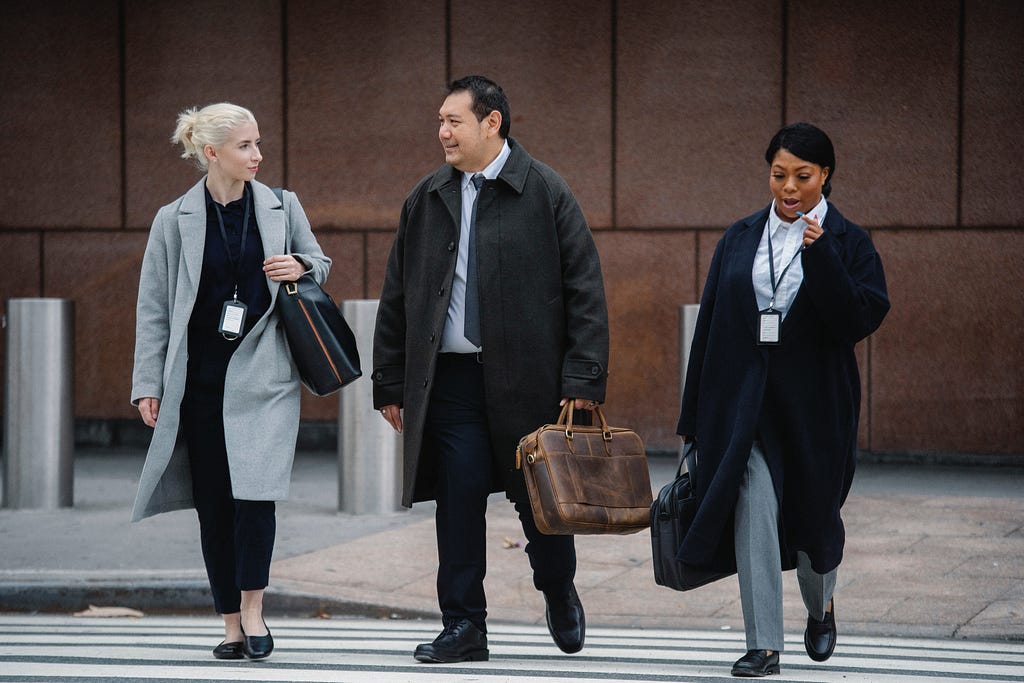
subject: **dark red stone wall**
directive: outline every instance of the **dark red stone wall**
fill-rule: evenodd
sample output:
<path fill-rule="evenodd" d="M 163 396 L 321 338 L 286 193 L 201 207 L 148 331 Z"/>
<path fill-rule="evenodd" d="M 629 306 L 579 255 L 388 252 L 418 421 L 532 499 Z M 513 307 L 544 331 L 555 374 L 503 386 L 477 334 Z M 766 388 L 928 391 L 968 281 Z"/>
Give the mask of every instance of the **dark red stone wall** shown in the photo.
<path fill-rule="evenodd" d="M 698 301 L 713 249 L 723 227 L 769 202 L 763 149 L 782 123 L 808 119 L 830 132 L 839 157 L 832 198 L 845 214 L 871 231 L 887 270 L 893 309 L 882 330 L 858 348 L 864 384 L 860 446 L 897 452 L 1024 453 L 1024 168 L 1024 5 L 1012 0 L 825 3 L 802 0 L 643 1 L 639 0 L 533 0 L 495 5 L 467 0 L 349 3 L 320 0 L 250 0 L 244 6 L 225 0 L 154 2 L 11 0 L 0 5 L 0 199 L 0 297 L 65 296 L 76 301 L 76 414 L 87 419 L 128 419 L 136 283 L 149 223 L 158 207 L 176 198 L 200 177 L 168 142 L 179 110 L 224 99 L 246 105 L 256 112 L 265 146 L 260 180 L 296 190 L 327 253 L 336 261 L 328 287 L 335 299 L 376 298 L 401 203 L 414 183 L 441 163 L 435 120 L 446 80 L 471 73 L 488 74 L 502 84 L 512 101 L 512 135 L 570 182 L 595 232 L 605 274 L 612 323 L 612 360 L 608 412 L 613 422 L 637 427 L 653 450 L 672 449 L 679 396 L 679 305 Z M 304 398 L 306 420 L 334 420 L 338 400 Z M 370 391 L 364 382 L 347 391 Z"/>

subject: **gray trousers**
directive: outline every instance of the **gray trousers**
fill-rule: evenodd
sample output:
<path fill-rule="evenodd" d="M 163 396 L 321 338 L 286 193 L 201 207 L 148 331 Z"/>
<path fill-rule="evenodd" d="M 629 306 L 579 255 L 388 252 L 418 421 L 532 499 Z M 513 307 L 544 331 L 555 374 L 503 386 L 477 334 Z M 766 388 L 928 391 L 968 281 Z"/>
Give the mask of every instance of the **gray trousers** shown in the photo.
<path fill-rule="evenodd" d="M 783 651 L 783 597 L 781 561 L 778 532 L 778 504 L 769 470 L 759 444 L 755 442 L 750 455 L 739 493 L 735 514 L 734 540 L 747 649 Z M 824 618 L 825 610 L 834 592 L 837 570 L 821 575 L 814 571 L 807 555 L 799 550 L 797 573 L 801 594 L 808 613 L 819 620 Z"/>

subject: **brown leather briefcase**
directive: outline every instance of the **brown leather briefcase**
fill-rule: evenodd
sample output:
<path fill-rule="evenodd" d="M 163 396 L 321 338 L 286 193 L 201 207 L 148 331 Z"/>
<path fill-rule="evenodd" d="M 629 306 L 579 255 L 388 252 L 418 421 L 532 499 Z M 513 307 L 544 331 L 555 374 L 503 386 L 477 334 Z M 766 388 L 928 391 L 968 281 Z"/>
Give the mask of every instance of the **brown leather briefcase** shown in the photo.
<path fill-rule="evenodd" d="M 517 448 L 516 465 L 523 471 L 536 526 L 544 534 L 630 534 L 649 527 L 652 493 L 647 460 L 642 439 L 632 429 L 609 427 L 600 406 L 594 410 L 598 426 L 573 425 L 573 409 L 571 400 L 563 409 L 556 424 L 548 424 L 522 438 Z"/>

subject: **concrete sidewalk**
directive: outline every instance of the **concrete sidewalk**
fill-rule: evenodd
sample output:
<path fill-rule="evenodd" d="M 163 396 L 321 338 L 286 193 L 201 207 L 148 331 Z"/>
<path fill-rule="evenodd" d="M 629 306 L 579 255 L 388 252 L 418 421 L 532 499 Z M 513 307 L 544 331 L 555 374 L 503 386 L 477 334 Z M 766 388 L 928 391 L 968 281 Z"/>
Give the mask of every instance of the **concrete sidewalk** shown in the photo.
<path fill-rule="evenodd" d="M 847 530 L 846 556 L 840 570 L 835 602 L 840 631 L 851 634 L 1024 640 L 1024 468 L 867 464 L 860 467 L 844 513 Z M 83 450 L 75 455 L 75 508 L 56 511 L 0 511 L 0 611 L 77 611 L 89 605 L 118 605 L 147 611 L 212 613 L 198 541 L 198 528 L 193 511 L 174 512 L 130 525 L 129 513 L 144 455 L 138 451 Z M 337 513 L 337 462 L 331 454 L 303 453 L 296 459 L 291 500 L 278 505 L 278 537 L 266 605 L 269 613 L 419 617 L 439 621 L 434 587 L 436 564 L 431 504 L 418 505 L 411 511 L 357 517 Z M 591 625 L 743 630 L 735 577 L 683 594 L 654 585 L 648 533 L 622 537 L 578 537 L 578 587 Z M 491 621 L 543 624 L 543 599 L 533 588 L 521 530 L 511 505 L 496 494 L 490 508 L 487 592 Z M 784 580 L 787 631 L 801 630 L 805 616 L 793 573 Z M 667 458 L 653 458 L 652 483 L 657 490 L 672 477 L 675 463 Z"/>

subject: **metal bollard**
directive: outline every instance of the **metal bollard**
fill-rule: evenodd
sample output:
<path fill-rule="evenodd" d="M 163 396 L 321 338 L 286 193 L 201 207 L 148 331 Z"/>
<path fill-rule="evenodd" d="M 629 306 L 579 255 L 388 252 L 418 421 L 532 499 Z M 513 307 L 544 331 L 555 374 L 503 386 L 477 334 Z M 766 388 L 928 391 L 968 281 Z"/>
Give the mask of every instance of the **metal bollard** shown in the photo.
<path fill-rule="evenodd" d="M 44 298 L 7 299 L 4 319 L 6 347 L 4 410 L 4 507 L 19 509 L 71 507 L 73 502 L 73 387 L 74 307 L 71 300 Z"/>
<path fill-rule="evenodd" d="M 354 514 L 370 514 L 401 510 L 403 459 L 402 439 L 373 407 L 370 374 L 372 370 L 372 343 L 378 304 L 378 300 L 347 300 L 342 303 L 342 312 L 356 337 L 364 378 L 341 390 L 339 402 L 339 511 Z"/>

